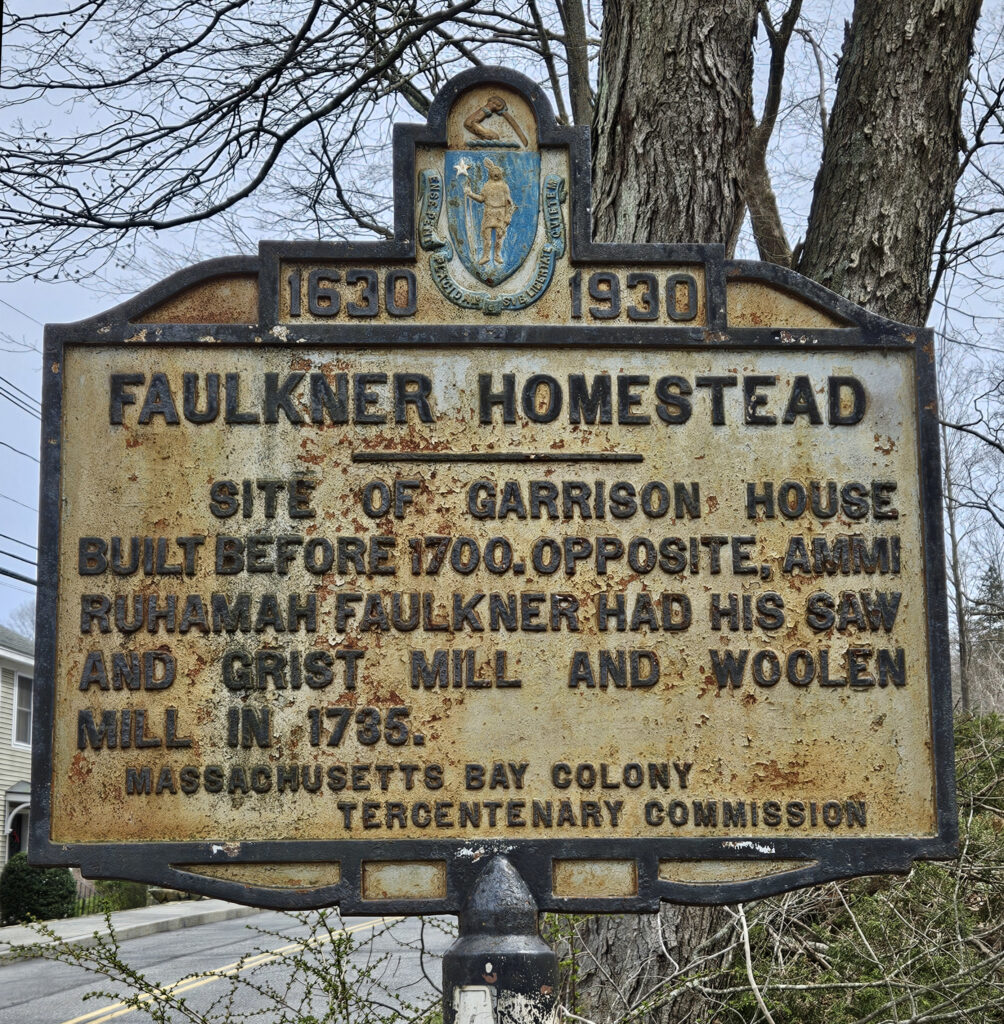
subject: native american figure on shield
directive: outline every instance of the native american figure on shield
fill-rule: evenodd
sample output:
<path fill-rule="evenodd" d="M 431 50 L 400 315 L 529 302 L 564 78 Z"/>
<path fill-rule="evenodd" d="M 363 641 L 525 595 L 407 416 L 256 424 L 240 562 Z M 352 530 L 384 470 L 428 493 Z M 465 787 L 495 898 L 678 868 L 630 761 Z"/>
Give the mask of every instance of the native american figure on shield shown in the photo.
<path fill-rule="evenodd" d="M 485 158 L 484 165 L 488 173 L 488 178 L 479 194 L 466 185 L 464 191 L 464 197 L 484 205 L 481 221 L 481 254 L 478 265 L 485 266 L 493 257 L 496 264 L 502 264 L 502 244 L 516 208 L 505 180 L 503 168 L 489 158 Z"/>

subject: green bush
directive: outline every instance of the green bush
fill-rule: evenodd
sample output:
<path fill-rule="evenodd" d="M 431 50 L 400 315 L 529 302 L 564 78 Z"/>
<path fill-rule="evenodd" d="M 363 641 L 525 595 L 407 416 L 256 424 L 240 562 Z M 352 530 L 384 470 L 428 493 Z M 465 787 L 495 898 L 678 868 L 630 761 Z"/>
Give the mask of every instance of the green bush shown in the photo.
<path fill-rule="evenodd" d="M 95 884 L 96 893 L 101 899 L 105 908 L 111 912 L 147 906 L 147 886 L 143 883 L 121 880 L 97 880 Z"/>
<path fill-rule="evenodd" d="M 0 874 L 0 914 L 3 924 L 15 923 L 29 919 L 46 920 L 73 916 L 76 899 L 76 885 L 70 871 L 65 868 L 39 868 L 29 865 L 26 854 L 20 853 L 12 857 Z"/>

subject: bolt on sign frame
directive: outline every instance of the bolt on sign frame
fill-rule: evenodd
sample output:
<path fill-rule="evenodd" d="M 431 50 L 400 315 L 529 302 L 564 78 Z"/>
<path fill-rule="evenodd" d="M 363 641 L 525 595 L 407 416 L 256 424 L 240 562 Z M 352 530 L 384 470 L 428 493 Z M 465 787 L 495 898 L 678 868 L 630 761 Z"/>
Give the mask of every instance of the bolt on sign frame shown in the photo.
<path fill-rule="evenodd" d="M 767 264 L 727 260 L 720 245 L 598 244 L 591 241 L 588 130 L 558 125 L 540 88 L 506 69 L 477 69 L 454 78 L 434 101 L 427 124 L 394 129 L 394 239 L 374 243 L 262 242 L 258 256 L 214 260 L 184 270 L 101 316 L 46 328 L 32 852 L 36 864 L 78 864 L 87 876 L 134 878 L 262 906 L 404 913 L 455 912 L 487 857 L 509 857 L 544 910 L 653 911 L 660 901 L 727 903 L 856 874 L 907 871 L 914 859 L 953 857 L 957 842 L 939 462 L 932 333 L 880 318 L 796 274 Z"/>

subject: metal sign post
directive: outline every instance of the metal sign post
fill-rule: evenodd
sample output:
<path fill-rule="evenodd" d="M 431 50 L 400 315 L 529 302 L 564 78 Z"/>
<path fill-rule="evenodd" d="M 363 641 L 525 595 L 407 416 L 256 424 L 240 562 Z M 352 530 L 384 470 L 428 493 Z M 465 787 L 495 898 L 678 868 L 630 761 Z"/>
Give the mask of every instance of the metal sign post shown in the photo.
<path fill-rule="evenodd" d="M 494 856 L 474 884 L 459 915 L 460 937 L 443 956 L 443 988 L 444 1024 L 493 1024 L 497 1021 L 510 1021 L 516 1024 L 545 1024 L 555 1019 L 558 978 L 558 957 L 539 936 L 537 908 L 531 892 L 506 857 Z"/>
<path fill-rule="evenodd" d="M 508 952 L 484 960 L 484 893 L 504 888 L 521 907 L 508 943 L 532 935 L 532 910 L 654 912 L 661 902 L 727 903 L 857 874 L 908 870 L 914 859 L 954 856 L 957 838 L 932 333 L 881 319 L 798 275 L 768 264 L 726 260 L 719 245 L 601 245 L 591 242 L 588 130 L 558 126 L 540 88 L 506 69 L 477 69 L 454 78 L 432 104 L 427 125 L 397 125 L 394 137 L 395 238 L 379 243 L 262 242 L 258 256 L 211 261 L 179 273 L 105 314 L 46 331 L 31 857 L 39 864 L 78 864 L 87 876 L 132 878 L 271 908 L 341 907 L 344 913 L 462 913 L 462 941 L 449 960 L 462 995 L 446 1010 L 477 1021 L 484 979 L 512 965 Z M 547 965 L 511 977 L 550 977 Z"/>

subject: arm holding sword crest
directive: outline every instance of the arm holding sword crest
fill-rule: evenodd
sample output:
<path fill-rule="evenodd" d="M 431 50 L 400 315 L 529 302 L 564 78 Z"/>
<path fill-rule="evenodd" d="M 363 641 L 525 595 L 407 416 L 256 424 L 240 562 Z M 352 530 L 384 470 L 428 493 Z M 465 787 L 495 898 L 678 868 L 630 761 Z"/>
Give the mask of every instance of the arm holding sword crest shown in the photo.
<path fill-rule="evenodd" d="M 484 106 L 476 108 L 464 121 L 464 127 L 479 138 L 483 140 L 499 140 L 499 133 L 490 127 L 486 127 L 483 123 L 493 116 L 500 116 L 508 122 L 524 146 L 528 146 L 528 139 L 513 116 L 509 112 L 505 101 L 499 96 L 495 95 L 490 97 Z"/>

